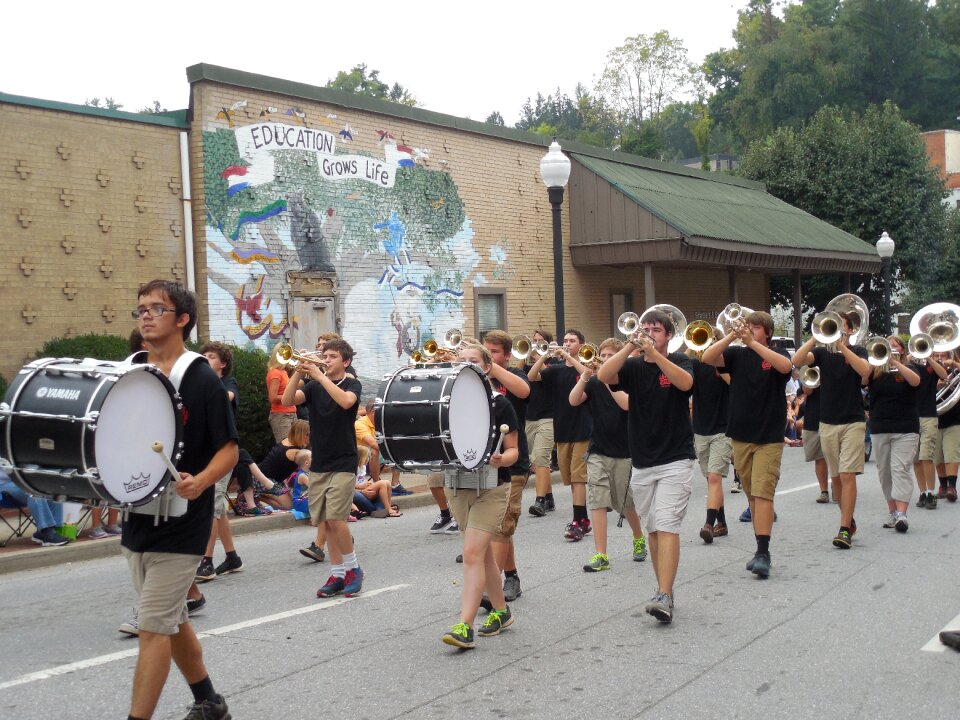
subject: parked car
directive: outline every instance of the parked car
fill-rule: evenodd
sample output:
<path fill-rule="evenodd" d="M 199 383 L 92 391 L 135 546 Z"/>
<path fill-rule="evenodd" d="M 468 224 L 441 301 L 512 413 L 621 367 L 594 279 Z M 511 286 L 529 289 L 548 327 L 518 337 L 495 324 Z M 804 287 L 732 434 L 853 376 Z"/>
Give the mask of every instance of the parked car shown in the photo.
<path fill-rule="evenodd" d="M 775 348 L 780 348 L 786 350 L 791 357 L 796 353 L 796 345 L 794 340 L 792 337 L 780 336 L 773 336 L 770 343 L 770 347 Z"/>

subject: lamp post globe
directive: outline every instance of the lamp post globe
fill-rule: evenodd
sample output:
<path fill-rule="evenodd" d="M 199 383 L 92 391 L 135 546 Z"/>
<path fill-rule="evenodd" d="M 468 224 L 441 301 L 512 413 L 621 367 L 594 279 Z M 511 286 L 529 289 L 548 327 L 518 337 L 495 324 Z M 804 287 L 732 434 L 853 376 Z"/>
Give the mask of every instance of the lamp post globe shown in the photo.
<path fill-rule="evenodd" d="M 895 243 L 885 230 L 876 244 L 877 252 L 882 261 L 883 278 L 884 288 L 884 331 L 885 335 L 889 336 L 891 332 L 891 325 L 890 321 L 891 309 L 891 261 L 895 248 Z"/>
<path fill-rule="evenodd" d="M 556 334 L 557 340 L 561 341 L 565 328 L 564 286 L 563 275 L 563 257 L 561 212 L 564 190 L 571 172 L 571 162 L 563 153 L 559 144 L 554 137 L 547 154 L 540 160 L 540 174 L 548 190 L 548 195 L 552 210 L 553 249 L 555 294 Z"/>

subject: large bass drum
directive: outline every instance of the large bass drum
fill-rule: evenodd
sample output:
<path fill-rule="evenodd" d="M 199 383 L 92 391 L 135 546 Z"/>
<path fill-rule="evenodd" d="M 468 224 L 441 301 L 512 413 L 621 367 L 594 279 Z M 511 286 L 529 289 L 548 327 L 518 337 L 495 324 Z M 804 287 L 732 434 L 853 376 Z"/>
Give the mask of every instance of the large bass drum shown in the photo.
<path fill-rule="evenodd" d="M 168 379 L 153 365 L 108 362 L 92 359 L 45 359 L 27 364 L 13 380 L 0 407 L 0 464 L 21 488 L 33 495 L 86 503 L 93 502 L 125 507 L 144 505 L 163 493 L 171 479 L 164 459 L 151 448 L 155 442 L 163 443 L 163 453 L 176 464 L 182 451 L 182 403 Z"/>
<path fill-rule="evenodd" d="M 375 405 L 375 422 L 382 461 L 410 470 L 474 469 L 488 462 L 497 436 L 493 407 L 493 389 L 480 369 L 469 363 L 439 363 L 400 368 L 381 382 Z"/>

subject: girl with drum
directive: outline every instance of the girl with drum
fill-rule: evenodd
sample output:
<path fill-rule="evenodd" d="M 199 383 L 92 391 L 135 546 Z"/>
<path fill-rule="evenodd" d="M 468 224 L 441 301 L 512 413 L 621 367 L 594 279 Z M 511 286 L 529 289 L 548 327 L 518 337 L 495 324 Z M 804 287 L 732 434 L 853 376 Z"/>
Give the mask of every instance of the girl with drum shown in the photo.
<path fill-rule="evenodd" d="M 444 643 L 463 649 L 475 648 L 473 625 L 485 590 L 493 607 L 485 623 L 476 633 L 483 637 L 495 636 L 514 622 L 506 602 L 500 582 L 500 572 L 493 552 L 492 541 L 500 529 L 508 508 L 511 481 L 509 469 L 519 458 L 517 416 L 511 404 L 503 394 L 494 393 L 494 418 L 496 427 L 507 426 L 507 431 L 502 436 L 502 443 L 489 459 L 489 465 L 497 469 L 497 486 L 488 490 L 446 488 L 447 499 L 463 535 L 463 551 L 464 573 L 461 597 L 461 618 L 442 639 Z M 483 345 L 463 343 L 459 353 L 461 361 L 475 364 L 487 374 L 490 370 L 493 358 Z"/>

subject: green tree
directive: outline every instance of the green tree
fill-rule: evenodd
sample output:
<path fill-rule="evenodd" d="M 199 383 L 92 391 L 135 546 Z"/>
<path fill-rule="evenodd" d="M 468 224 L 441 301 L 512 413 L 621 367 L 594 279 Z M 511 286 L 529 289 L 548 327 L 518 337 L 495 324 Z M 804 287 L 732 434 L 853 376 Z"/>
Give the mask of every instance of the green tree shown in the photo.
<path fill-rule="evenodd" d="M 505 122 L 503 117 L 499 111 L 493 111 L 485 120 L 486 123 L 496 125 L 501 127 L 505 127 Z"/>
<path fill-rule="evenodd" d="M 380 79 L 378 69 L 368 70 L 367 64 L 358 64 L 348 71 L 339 71 L 334 79 L 328 81 L 326 87 L 365 96 L 389 101 L 413 107 L 419 104 L 415 96 L 408 90 L 398 83 L 394 83 L 392 87 Z"/>
<path fill-rule="evenodd" d="M 168 112 L 166 108 L 162 107 L 159 100 L 154 100 L 152 104 L 142 108 L 137 111 L 140 114 L 158 114 Z"/>
<path fill-rule="evenodd" d="M 124 107 L 122 103 L 118 103 L 111 97 L 107 97 L 101 100 L 99 97 L 95 97 L 84 100 L 84 105 L 97 108 L 109 110 L 120 110 Z"/>
<path fill-rule="evenodd" d="M 885 230 L 898 242 L 893 264 L 894 281 L 910 291 L 911 304 L 924 293 L 924 285 L 934 276 L 937 256 L 946 232 L 943 183 L 936 170 L 931 168 L 917 127 L 904 120 L 896 106 L 888 102 L 881 107 L 872 106 L 862 115 L 836 108 L 822 108 L 809 123 L 798 129 L 782 128 L 751 145 L 741 164 L 742 175 L 763 182 L 771 194 L 873 244 Z M 821 309 L 839 290 L 839 279 L 826 277 L 804 282 L 804 304 Z M 863 296 L 873 310 L 878 308 L 883 293 L 880 278 L 865 276 L 856 278 L 853 290 Z M 789 282 L 772 283 L 775 302 L 790 302 Z"/>

